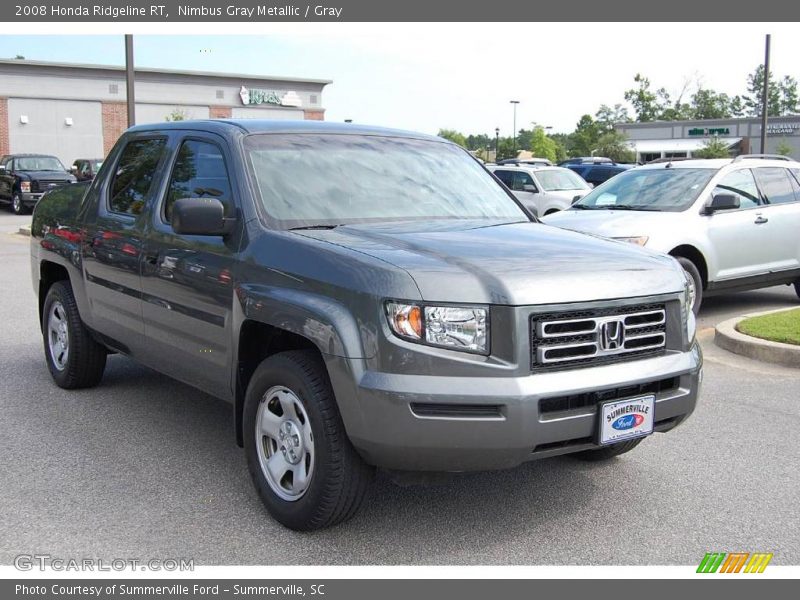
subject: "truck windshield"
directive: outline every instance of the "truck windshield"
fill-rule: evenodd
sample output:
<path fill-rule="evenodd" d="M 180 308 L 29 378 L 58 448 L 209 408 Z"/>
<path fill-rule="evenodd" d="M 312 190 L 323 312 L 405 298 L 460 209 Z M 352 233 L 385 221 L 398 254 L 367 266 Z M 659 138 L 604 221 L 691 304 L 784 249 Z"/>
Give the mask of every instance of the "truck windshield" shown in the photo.
<path fill-rule="evenodd" d="M 15 159 L 14 170 L 27 171 L 66 171 L 63 165 L 56 157 L 40 156 L 32 156 L 30 157 L 19 157 Z"/>
<path fill-rule="evenodd" d="M 632 169 L 617 175 L 595 189 L 573 205 L 572 209 L 617 209 L 679 212 L 691 206 L 716 172 L 716 169 L 700 168 L 660 168 L 658 169 Z"/>
<path fill-rule="evenodd" d="M 545 191 L 585 190 L 589 188 L 588 184 L 579 176 L 569 169 L 555 168 L 557 169 L 546 169 L 537 171 L 536 176 Z"/>
<path fill-rule="evenodd" d="M 263 207 L 270 218 L 281 228 L 328 226 L 385 221 L 448 219 L 492 220 L 509 222 L 529 220 L 523 211 L 501 188 L 483 168 L 464 151 L 446 143 L 406 138 L 362 135 L 309 134 L 257 134 L 246 137 L 245 146 L 249 163 Z"/>

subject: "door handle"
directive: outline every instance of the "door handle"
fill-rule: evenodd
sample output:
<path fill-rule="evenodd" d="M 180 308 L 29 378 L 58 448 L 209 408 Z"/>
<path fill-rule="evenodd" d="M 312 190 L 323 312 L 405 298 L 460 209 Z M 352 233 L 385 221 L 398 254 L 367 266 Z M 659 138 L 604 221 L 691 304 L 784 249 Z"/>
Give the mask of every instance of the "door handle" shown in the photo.
<path fill-rule="evenodd" d="M 753 222 L 756 224 L 763 224 L 768 222 L 768 219 L 760 215 L 757 215 L 757 217 L 755 221 Z"/>

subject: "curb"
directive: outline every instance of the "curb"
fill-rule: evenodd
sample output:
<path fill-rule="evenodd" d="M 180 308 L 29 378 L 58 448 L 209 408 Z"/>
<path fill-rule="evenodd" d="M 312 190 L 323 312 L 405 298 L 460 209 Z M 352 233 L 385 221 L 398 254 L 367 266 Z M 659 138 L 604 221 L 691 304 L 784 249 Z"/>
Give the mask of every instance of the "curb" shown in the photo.
<path fill-rule="evenodd" d="M 17 233 L 20 235 L 29 236 L 31 235 L 31 226 L 29 225 L 25 225 L 27 226 L 23 226 L 19 227 L 19 229 Z"/>
<path fill-rule="evenodd" d="M 748 314 L 724 321 L 716 326 L 714 340 L 716 345 L 730 352 L 756 360 L 800 369 L 800 346 L 765 340 L 746 335 L 736 330 L 736 325 L 744 319 L 793 309 L 779 309 Z"/>

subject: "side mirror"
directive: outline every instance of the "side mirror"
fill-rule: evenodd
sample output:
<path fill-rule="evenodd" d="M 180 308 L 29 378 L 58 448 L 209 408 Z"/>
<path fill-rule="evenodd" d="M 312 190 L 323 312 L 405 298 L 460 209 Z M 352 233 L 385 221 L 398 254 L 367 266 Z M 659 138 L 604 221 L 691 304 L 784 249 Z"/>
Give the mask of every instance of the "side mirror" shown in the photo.
<path fill-rule="evenodd" d="M 706 205 L 706 214 L 712 214 L 718 211 L 736 209 L 740 208 L 740 201 L 739 197 L 733 194 L 718 194 L 713 196 L 710 202 Z"/>
<path fill-rule="evenodd" d="M 6 170 L 6 166 L 4 165 L 0 165 L 0 172 L 5 172 Z"/>
<path fill-rule="evenodd" d="M 595 184 L 590 182 L 587 182 L 590 189 L 594 189 L 595 188 Z"/>
<path fill-rule="evenodd" d="M 583 196 L 581 195 L 575 195 L 572 200 L 570 204 L 574 204 L 580 200 Z"/>
<path fill-rule="evenodd" d="M 538 190 L 535 185 L 529 184 L 524 184 L 523 187 L 523 191 L 532 193 L 536 193 L 539 191 Z"/>
<path fill-rule="evenodd" d="M 225 219 L 224 214 L 224 206 L 217 198 L 185 198 L 177 200 L 173 205 L 171 216 L 171 224 L 174 231 L 179 234 L 190 235 L 223 236 L 231 232 L 236 219 Z"/>

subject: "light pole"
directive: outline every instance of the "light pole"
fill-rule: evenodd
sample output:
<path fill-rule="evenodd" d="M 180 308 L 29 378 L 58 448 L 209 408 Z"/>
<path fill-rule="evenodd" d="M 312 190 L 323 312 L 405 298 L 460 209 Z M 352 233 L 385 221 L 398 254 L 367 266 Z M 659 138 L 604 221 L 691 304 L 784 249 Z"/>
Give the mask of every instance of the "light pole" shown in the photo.
<path fill-rule="evenodd" d="M 495 140 L 495 161 L 496 163 L 499 155 L 499 128 L 495 128 L 496 139 Z"/>
<path fill-rule="evenodd" d="M 765 43 L 764 83 L 763 81 L 762 100 L 761 129 L 760 143 L 761 145 L 760 153 L 764 154 L 768 151 L 766 149 L 767 133 L 768 111 L 769 89 L 770 63 L 770 47 L 771 35 L 767 33 Z"/>
<path fill-rule="evenodd" d="M 516 158 L 516 139 L 517 135 L 516 124 L 516 113 L 517 105 L 521 102 L 517 100 L 511 100 L 510 102 L 513 106 L 513 117 L 512 144 L 512 148 L 513 158 Z"/>
<path fill-rule="evenodd" d="M 124 35 L 125 43 L 126 75 L 126 90 L 127 112 L 128 127 L 135 125 L 135 103 L 134 80 L 134 65 L 133 42 L 133 36 L 129 34 Z"/>

